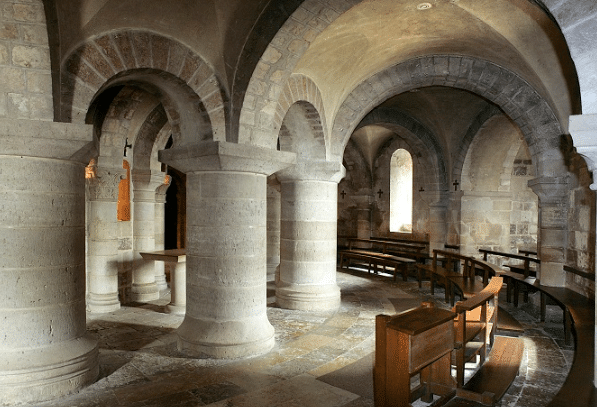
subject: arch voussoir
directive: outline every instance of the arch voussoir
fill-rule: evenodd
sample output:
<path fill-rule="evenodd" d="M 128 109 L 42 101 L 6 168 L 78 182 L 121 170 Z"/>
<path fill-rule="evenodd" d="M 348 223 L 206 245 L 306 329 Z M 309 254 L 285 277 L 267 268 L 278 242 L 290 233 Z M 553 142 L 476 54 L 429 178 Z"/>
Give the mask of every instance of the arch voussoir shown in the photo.
<path fill-rule="evenodd" d="M 154 75 L 160 77 L 161 83 L 173 82 L 169 78 L 176 78 L 188 86 L 198 97 L 212 128 L 209 136 L 221 140 L 226 139 L 226 110 L 225 106 L 226 94 L 212 68 L 202 58 L 187 47 L 170 38 L 148 31 L 134 30 L 134 31 L 106 33 L 90 39 L 72 52 L 63 62 L 61 73 L 61 106 L 58 116 L 61 121 L 84 122 L 86 113 L 99 91 L 109 85 L 111 81 L 130 71 L 145 72 L 146 79 Z M 166 108 L 170 115 L 172 109 Z M 173 123 L 173 128 L 177 127 L 177 123 Z"/>
<path fill-rule="evenodd" d="M 544 152 L 548 145 L 555 149 L 562 131 L 555 114 L 547 101 L 527 82 L 515 73 L 491 62 L 466 56 L 442 55 L 434 55 L 415 58 L 393 66 L 365 80 L 350 93 L 338 110 L 332 130 L 331 154 L 340 157 L 352 132 L 367 113 L 390 97 L 417 88 L 429 86 L 446 86 L 467 90 L 489 100 L 499 106 L 503 112 L 519 125 L 533 156 Z M 386 83 L 385 91 L 376 93 L 372 83 Z M 538 135 L 551 141 L 539 148 L 537 141 Z M 388 78 L 391 84 L 387 85 Z"/>

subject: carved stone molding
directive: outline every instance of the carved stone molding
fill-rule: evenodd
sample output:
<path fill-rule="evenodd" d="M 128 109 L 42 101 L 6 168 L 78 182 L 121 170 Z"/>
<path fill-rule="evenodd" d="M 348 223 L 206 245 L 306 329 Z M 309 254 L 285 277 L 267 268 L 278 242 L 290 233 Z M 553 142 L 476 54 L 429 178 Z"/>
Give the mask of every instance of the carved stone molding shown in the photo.
<path fill-rule="evenodd" d="M 126 170 L 119 168 L 112 168 L 108 169 L 95 166 L 92 170 L 93 176 L 87 179 L 87 182 L 89 194 L 89 199 L 92 201 L 105 201 L 116 202 L 118 198 L 119 185 L 120 181 L 126 179 Z"/>

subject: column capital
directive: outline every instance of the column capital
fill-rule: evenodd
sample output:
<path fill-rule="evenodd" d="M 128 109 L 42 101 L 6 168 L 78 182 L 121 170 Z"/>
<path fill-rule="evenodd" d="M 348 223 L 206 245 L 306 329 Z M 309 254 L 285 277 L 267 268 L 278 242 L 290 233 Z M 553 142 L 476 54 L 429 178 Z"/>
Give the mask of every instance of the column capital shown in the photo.
<path fill-rule="evenodd" d="M 573 142 L 577 152 L 585 158 L 589 171 L 594 172 L 597 168 L 597 114 L 591 114 L 589 115 L 575 115 L 570 117 L 569 131 L 573 139 Z M 589 187 L 593 190 L 597 190 L 597 183 L 594 183 Z"/>
<path fill-rule="evenodd" d="M 156 202 L 160 190 L 163 190 L 163 194 L 165 195 L 167 189 L 170 184 L 170 176 L 169 176 L 162 172 L 134 172 L 131 175 L 132 183 L 134 194 L 134 201 L 137 202 L 143 201 L 150 202 Z"/>
<path fill-rule="evenodd" d="M 282 182 L 295 181 L 325 181 L 338 183 L 345 176 L 346 171 L 343 165 L 339 162 L 319 161 L 321 162 L 301 162 L 291 167 L 284 169 L 277 174 L 278 179 Z"/>
<path fill-rule="evenodd" d="M 568 175 L 563 177 L 539 177 L 528 181 L 528 185 L 539 198 L 541 204 L 545 204 L 552 203 L 560 205 L 567 196 L 569 189 L 569 179 Z"/>
<path fill-rule="evenodd" d="M 156 203 L 165 203 L 166 201 L 166 195 L 167 191 L 170 186 L 172 181 L 172 177 L 169 175 L 164 175 L 163 183 L 156 188 Z"/>
<path fill-rule="evenodd" d="M 89 192 L 89 197 L 90 201 L 104 201 L 117 202 L 118 196 L 119 184 L 121 180 L 126 179 L 126 170 L 122 168 L 103 168 L 94 165 L 90 171 L 91 177 L 87 179 L 87 183 Z"/>
<path fill-rule="evenodd" d="M 159 161 L 169 165 L 184 173 L 219 171 L 226 171 L 245 172 L 269 175 L 296 163 L 296 153 L 284 152 L 256 146 L 219 141 L 203 141 L 195 144 L 159 151 Z"/>

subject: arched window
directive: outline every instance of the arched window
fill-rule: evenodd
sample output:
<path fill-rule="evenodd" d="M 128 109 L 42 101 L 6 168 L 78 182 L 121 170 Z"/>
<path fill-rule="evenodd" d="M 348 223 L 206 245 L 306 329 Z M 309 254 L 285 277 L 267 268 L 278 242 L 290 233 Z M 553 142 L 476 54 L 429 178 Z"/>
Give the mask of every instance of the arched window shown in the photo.
<path fill-rule="evenodd" d="M 409 152 L 403 149 L 398 149 L 393 153 L 390 164 L 390 232 L 412 233 L 412 217 L 413 195 L 413 164 L 411 156 Z"/>

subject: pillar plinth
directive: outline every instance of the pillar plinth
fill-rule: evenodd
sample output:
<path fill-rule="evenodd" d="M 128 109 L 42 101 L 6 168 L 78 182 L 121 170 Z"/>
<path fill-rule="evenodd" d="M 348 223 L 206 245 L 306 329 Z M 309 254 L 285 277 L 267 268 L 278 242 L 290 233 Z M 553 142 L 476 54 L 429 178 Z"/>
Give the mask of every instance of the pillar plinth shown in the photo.
<path fill-rule="evenodd" d="M 282 308 L 302 310 L 336 310 L 340 304 L 340 290 L 336 283 L 337 243 L 337 184 L 344 174 L 344 168 L 338 163 L 326 163 L 311 164 L 308 173 L 291 168 L 278 174 L 281 184 L 281 197 L 280 272 L 276 287 L 276 302 Z"/>
<path fill-rule="evenodd" d="M 100 168 L 96 166 L 91 169 L 93 176 L 87 180 L 90 213 L 89 220 L 88 260 L 87 269 L 88 292 L 87 297 L 87 311 L 95 313 L 108 313 L 119 309 L 121 305 L 118 294 L 118 243 L 115 237 L 118 236 L 117 227 L 117 210 L 118 188 L 119 182 L 126 177 L 126 171 L 121 168 Z"/>
<path fill-rule="evenodd" d="M 295 155 L 257 147 L 221 142 L 203 142 L 196 145 L 160 151 L 160 160 L 187 174 L 187 209 L 186 286 L 187 297 L 185 318 L 178 330 L 178 348 L 181 352 L 192 355 L 205 355 L 218 358 L 233 358 L 251 356 L 268 352 L 274 345 L 274 330 L 266 316 L 266 176 L 295 162 Z"/>
<path fill-rule="evenodd" d="M 0 339 L 0 405 L 35 403 L 63 396 L 79 390 L 96 379 L 99 373 L 97 341 L 86 335 L 85 291 L 85 168 L 83 163 L 70 161 L 70 157 L 92 140 L 92 127 L 47 122 L 2 119 L 0 139 L 19 141 L 13 144 L 6 144 L 0 162 L 0 240 L 3 244 L 0 259 L 0 320 L 3 324 Z M 57 150 L 53 145 L 64 146 Z"/>

